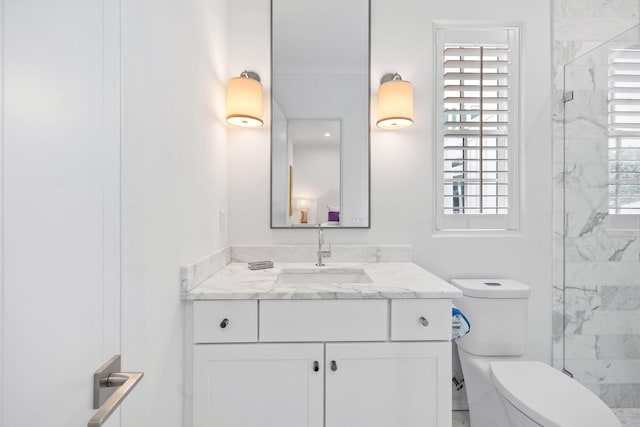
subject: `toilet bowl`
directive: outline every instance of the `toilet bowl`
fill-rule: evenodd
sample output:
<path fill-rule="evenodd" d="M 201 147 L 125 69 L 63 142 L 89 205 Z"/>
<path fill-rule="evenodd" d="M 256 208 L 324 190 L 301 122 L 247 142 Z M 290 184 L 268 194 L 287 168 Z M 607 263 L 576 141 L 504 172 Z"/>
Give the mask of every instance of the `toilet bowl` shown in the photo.
<path fill-rule="evenodd" d="M 580 383 L 557 370 L 541 362 L 535 361 L 501 362 L 490 362 L 491 379 L 497 390 L 512 426 L 546 426 L 553 427 L 620 426 L 619 421 L 611 409 L 594 394 Z M 525 421 L 532 422 L 527 424 L 521 424 Z"/>
<path fill-rule="evenodd" d="M 455 304 L 464 312 L 471 324 L 471 331 L 457 342 L 469 406 L 471 427 L 619 427 L 620 423 L 611 409 L 594 394 L 583 385 L 544 363 L 524 360 L 526 340 L 528 299 L 531 289 L 526 285 L 513 280 L 475 279 L 454 279 L 451 283 L 463 291 L 463 297 L 455 300 Z"/>

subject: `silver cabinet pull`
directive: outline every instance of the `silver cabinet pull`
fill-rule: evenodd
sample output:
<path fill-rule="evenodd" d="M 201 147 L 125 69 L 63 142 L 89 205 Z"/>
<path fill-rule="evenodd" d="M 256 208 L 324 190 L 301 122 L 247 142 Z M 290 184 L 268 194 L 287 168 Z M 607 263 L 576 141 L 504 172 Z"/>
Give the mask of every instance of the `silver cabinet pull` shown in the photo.
<path fill-rule="evenodd" d="M 429 321 L 424 317 L 423 316 L 419 318 L 419 323 L 420 321 L 421 325 L 425 327 L 429 325 Z"/>
<path fill-rule="evenodd" d="M 318 372 L 319 370 L 319 363 L 318 361 L 314 361 L 313 364 L 313 370 L 314 372 Z"/>
<path fill-rule="evenodd" d="M 335 372 L 338 369 L 337 364 L 335 360 L 332 360 L 330 363 L 330 367 L 331 371 Z"/>
<path fill-rule="evenodd" d="M 229 319 L 225 318 L 221 321 L 220 326 L 220 328 L 224 328 L 223 329 L 227 327 L 229 323 Z"/>
<path fill-rule="evenodd" d="M 142 372 L 120 372 L 121 368 L 121 355 L 116 355 L 107 362 L 94 373 L 93 402 L 94 409 L 99 409 L 88 423 L 88 427 L 98 427 L 102 426 L 129 393 L 138 383 L 144 375 Z"/>

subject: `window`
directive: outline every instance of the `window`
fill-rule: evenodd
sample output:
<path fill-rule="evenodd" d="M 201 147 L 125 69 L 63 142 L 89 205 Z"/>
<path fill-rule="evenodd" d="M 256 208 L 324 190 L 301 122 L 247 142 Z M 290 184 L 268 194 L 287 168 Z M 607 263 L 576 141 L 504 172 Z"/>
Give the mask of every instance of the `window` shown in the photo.
<path fill-rule="evenodd" d="M 631 214 L 640 215 L 640 48 L 631 49 L 610 49 L 609 54 L 609 87 L 608 91 L 609 107 L 609 146 L 608 150 L 609 182 L 609 213 L 627 215 Z"/>
<path fill-rule="evenodd" d="M 518 116 L 518 30 L 514 28 L 473 29 L 469 28 L 436 28 L 437 86 L 438 101 L 437 158 L 437 200 L 436 229 L 517 229 L 518 223 L 517 170 Z"/>

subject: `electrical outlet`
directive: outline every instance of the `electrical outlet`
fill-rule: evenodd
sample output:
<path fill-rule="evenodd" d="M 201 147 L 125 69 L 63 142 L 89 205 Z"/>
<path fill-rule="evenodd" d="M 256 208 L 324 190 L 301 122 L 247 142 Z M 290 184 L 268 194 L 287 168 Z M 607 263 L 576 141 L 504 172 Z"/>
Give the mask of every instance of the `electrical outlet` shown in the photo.
<path fill-rule="evenodd" d="M 226 218 L 225 211 L 221 209 L 220 211 L 219 209 L 219 228 L 221 232 L 224 232 L 226 229 Z"/>

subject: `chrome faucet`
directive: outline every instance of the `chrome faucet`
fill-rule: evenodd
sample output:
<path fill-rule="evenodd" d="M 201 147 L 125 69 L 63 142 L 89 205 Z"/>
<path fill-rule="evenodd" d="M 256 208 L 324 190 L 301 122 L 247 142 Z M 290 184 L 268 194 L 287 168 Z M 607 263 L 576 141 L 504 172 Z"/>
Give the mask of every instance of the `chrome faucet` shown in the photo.
<path fill-rule="evenodd" d="M 316 266 L 324 266 L 323 257 L 331 257 L 331 244 L 328 250 L 323 250 L 324 240 L 324 234 L 322 226 L 319 225 L 318 228 L 319 232 L 318 233 L 318 249 L 317 253 L 318 259 Z"/>

